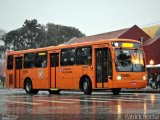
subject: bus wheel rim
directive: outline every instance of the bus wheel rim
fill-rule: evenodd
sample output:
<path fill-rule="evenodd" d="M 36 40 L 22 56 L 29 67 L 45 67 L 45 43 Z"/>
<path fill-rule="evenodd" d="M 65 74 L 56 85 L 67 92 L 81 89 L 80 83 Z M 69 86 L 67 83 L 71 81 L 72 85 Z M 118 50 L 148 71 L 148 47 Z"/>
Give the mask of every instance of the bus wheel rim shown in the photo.
<path fill-rule="evenodd" d="M 26 87 L 27 91 L 30 91 L 31 89 L 31 84 L 29 83 L 27 83 Z"/>
<path fill-rule="evenodd" d="M 87 82 L 84 82 L 83 88 L 85 89 L 83 90 L 87 90 L 88 86 Z"/>

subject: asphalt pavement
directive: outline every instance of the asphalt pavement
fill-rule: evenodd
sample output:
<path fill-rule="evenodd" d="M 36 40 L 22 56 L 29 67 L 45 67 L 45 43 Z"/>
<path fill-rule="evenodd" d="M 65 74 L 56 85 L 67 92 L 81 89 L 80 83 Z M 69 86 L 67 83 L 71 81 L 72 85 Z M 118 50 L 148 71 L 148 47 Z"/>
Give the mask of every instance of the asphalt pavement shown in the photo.
<path fill-rule="evenodd" d="M 0 120 L 74 120 L 92 120 L 96 119 L 101 120 L 143 120 L 143 119 L 148 120 L 160 120 L 160 94 L 156 93 L 130 93 L 126 90 L 134 91 L 131 89 L 126 89 L 121 91 L 120 95 L 114 95 L 109 91 L 93 92 L 92 95 L 84 95 L 83 92 L 75 91 L 61 91 L 59 95 L 53 94 L 52 95 L 45 91 L 41 91 L 37 94 L 33 95 L 34 94 L 26 94 L 23 89 L 4 89 L 0 89 Z"/>

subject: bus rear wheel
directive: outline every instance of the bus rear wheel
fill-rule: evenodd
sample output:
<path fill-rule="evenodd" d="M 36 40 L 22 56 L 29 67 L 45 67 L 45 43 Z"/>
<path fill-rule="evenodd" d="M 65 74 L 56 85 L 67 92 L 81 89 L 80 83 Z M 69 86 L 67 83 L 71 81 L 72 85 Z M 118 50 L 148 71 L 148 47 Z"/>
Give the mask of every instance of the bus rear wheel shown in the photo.
<path fill-rule="evenodd" d="M 32 91 L 32 84 L 31 80 L 27 79 L 25 82 L 24 86 L 26 93 L 31 93 Z"/>
<path fill-rule="evenodd" d="M 32 83 L 30 79 L 27 79 L 25 82 L 24 86 L 26 93 L 33 94 L 37 94 L 38 92 L 38 90 L 32 88 Z"/>
<path fill-rule="evenodd" d="M 83 82 L 83 88 L 84 94 L 89 95 L 91 95 L 92 91 L 92 87 L 91 83 L 88 78 L 85 78 Z"/>
<path fill-rule="evenodd" d="M 114 95 L 119 95 L 120 91 L 121 93 L 121 88 L 114 88 L 113 87 L 112 92 Z"/>

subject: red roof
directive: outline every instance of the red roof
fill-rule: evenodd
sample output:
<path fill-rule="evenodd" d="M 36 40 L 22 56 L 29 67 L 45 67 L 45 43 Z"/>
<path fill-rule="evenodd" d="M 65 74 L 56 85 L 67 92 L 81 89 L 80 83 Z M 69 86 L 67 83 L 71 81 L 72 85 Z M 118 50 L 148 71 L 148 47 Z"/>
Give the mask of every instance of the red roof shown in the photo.
<path fill-rule="evenodd" d="M 147 34 L 141 29 L 136 25 L 132 26 L 131 28 L 127 28 L 123 29 L 110 32 L 100 34 L 89 36 L 84 37 L 80 38 L 76 38 L 69 41 L 68 40 L 68 44 L 75 43 L 87 42 L 91 41 L 95 41 L 103 39 L 113 39 L 117 38 L 132 39 L 139 40 L 140 37 L 144 37 L 145 40 L 150 38 L 151 37 Z"/>
<path fill-rule="evenodd" d="M 117 38 L 127 31 L 128 30 L 130 29 L 128 27 L 127 29 L 123 29 L 119 30 L 106 33 L 99 34 L 85 37 L 77 38 L 76 38 L 69 43 L 79 43 L 83 42 L 96 41 L 102 39 L 112 39 Z"/>
<path fill-rule="evenodd" d="M 157 41 L 158 40 L 160 40 L 160 36 L 158 37 L 159 36 L 152 38 L 151 38 L 144 42 L 143 45 L 144 46 L 150 45 Z"/>

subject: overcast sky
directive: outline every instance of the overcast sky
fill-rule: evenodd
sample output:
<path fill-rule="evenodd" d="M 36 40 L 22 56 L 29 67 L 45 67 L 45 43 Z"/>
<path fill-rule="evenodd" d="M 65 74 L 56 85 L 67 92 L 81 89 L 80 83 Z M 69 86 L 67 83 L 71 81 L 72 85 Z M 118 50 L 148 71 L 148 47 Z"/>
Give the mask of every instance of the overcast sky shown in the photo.
<path fill-rule="evenodd" d="M 37 19 L 39 24 L 47 24 L 48 22 L 58 24 L 75 27 L 79 29 L 79 30 L 87 35 L 92 35 L 111 31 L 125 28 L 130 27 L 136 24 L 139 26 L 150 24 L 155 22 L 160 24 L 160 0 L 0 0 L 0 28 L 8 31 L 16 29 L 21 27 L 26 19 Z"/>

